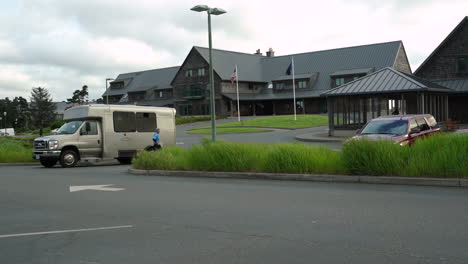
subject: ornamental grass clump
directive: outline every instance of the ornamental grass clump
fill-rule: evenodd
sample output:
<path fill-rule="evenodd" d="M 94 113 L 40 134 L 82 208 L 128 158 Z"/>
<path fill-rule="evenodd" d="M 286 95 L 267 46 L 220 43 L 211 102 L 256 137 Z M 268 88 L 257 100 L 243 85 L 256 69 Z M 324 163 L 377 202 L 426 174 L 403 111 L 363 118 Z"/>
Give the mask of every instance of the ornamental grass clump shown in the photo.
<path fill-rule="evenodd" d="M 410 149 L 410 153 L 407 168 L 402 172 L 402 176 L 425 177 L 468 177 L 468 134 L 455 134 L 442 134 L 433 136 L 417 141 Z"/>
<path fill-rule="evenodd" d="M 371 140 L 350 140 L 344 144 L 342 152 L 342 157 L 344 165 L 349 173 L 358 175 L 395 176 L 401 175 L 403 170 L 407 167 L 410 147 L 403 147 L 389 140 L 369 141 Z"/>
<path fill-rule="evenodd" d="M 184 151 L 179 148 L 175 147 L 169 147 L 157 151 L 151 152 L 142 152 L 138 154 L 137 158 L 133 159 L 132 165 L 134 168 L 150 170 L 169 170 L 184 169 Z"/>
<path fill-rule="evenodd" d="M 258 171 L 258 164 L 261 160 L 263 155 L 262 150 L 268 149 L 268 146 L 264 144 L 255 144 L 235 143 L 220 141 L 213 143 L 205 139 L 202 145 L 193 146 L 187 153 L 187 164 L 188 168 L 197 170 L 208 171 Z"/>
<path fill-rule="evenodd" d="M 304 145 L 299 143 L 293 144 L 277 144 L 271 147 L 267 152 L 261 170 L 266 172 L 285 173 L 313 173 L 324 174 L 345 173 L 346 171 L 344 167 L 339 153 L 325 147 Z"/>

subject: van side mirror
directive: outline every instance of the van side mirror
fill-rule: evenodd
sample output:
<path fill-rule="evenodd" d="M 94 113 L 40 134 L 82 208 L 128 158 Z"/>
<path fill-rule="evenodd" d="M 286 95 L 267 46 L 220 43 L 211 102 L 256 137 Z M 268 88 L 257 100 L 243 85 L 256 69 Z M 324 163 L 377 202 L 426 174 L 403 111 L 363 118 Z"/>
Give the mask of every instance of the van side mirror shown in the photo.
<path fill-rule="evenodd" d="M 91 130 L 91 128 L 90 123 L 86 122 L 85 124 L 85 128 L 86 132 L 90 132 Z"/>
<path fill-rule="evenodd" d="M 359 134 L 360 133 L 362 129 L 357 129 L 356 132 L 356 134 Z"/>

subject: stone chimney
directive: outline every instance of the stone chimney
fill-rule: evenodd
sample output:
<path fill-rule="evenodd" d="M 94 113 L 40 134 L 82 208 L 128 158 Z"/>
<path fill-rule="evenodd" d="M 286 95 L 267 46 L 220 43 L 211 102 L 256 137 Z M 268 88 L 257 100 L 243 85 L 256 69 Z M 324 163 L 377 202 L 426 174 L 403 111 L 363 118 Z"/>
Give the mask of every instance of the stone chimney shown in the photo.
<path fill-rule="evenodd" d="M 274 52 L 272 48 L 268 48 L 270 49 L 266 52 L 266 56 L 269 57 L 274 57 Z"/>
<path fill-rule="evenodd" d="M 260 50 L 261 49 L 257 49 L 255 53 L 253 54 L 258 55 L 262 56 L 263 55 Z"/>

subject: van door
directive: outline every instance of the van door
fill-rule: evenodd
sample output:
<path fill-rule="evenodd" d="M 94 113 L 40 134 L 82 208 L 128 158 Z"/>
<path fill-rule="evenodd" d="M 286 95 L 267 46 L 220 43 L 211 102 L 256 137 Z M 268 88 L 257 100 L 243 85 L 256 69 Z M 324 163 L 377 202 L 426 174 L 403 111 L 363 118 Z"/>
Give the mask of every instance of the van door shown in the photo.
<path fill-rule="evenodd" d="M 80 130 L 79 144 L 80 158 L 93 157 L 102 157 L 102 141 L 101 137 L 102 133 L 99 121 L 93 120 L 87 120 L 82 126 Z"/>

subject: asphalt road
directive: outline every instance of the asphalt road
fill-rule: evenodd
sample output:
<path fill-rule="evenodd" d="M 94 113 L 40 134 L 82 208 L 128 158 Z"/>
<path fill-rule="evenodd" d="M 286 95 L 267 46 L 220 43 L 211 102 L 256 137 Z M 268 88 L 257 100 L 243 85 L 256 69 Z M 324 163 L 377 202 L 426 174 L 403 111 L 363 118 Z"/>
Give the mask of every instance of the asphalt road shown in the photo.
<path fill-rule="evenodd" d="M 134 176 L 126 174 L 127 166 L 92 166 L 69 169 L 32 167 L 2 167 L 0 173 L 0 263 L 12 264 L 29 263 L 254 263 L 468 263 L 468 193 L 467 189 L 354 184 L 337 184 L 243 180 L 178 178 Z M 120 188 L 125 190 L 115 191 L 89 190 L 70 192 L 70 186 L 114 184 L 103 188 Z M 46 233 L 56 230 L 63 233 Z"/>

